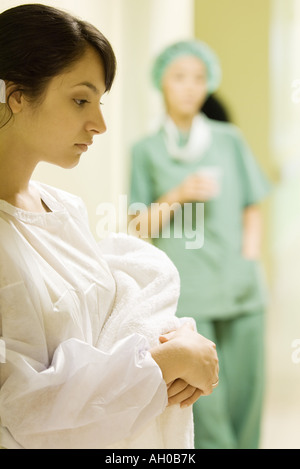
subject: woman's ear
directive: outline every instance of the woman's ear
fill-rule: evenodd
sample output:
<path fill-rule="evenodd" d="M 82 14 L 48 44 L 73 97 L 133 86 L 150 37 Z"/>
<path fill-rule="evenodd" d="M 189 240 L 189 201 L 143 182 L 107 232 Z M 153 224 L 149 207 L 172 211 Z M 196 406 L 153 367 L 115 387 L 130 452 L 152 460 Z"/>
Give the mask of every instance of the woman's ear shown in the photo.
<path fill-rule="evenodd" d="M 23 91 L 19 89 L 17 85 L 13 84 L 7 84 L 6 89 L 6 101 L 9 105 L 10 108 L 14 115 L 20 112 L 21 112 L 24 106 L 25 99 Z"/>

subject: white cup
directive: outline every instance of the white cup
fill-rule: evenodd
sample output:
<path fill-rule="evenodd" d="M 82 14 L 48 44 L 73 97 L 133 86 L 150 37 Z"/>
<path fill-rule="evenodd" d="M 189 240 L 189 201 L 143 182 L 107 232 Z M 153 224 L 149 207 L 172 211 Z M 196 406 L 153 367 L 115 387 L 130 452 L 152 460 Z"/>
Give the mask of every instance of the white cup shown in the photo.
<path fill-rule="evenodd" d="M 214 183 L 216 187 L 216 189 L 213 195 L 214 198 L 219 196 L 221 192 L 222 180 L 222 171 L 220 167 L 216 166 L 203 166 L 196 171 L 196 174 L 203 177 L 211 179 Z"/>

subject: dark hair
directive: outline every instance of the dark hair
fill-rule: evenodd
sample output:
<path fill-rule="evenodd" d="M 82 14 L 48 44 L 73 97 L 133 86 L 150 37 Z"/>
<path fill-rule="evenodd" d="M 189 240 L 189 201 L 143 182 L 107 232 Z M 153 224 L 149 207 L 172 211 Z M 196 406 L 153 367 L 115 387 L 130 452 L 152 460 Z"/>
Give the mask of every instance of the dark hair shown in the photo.
<path fill-rule="evenodd" d="M 65 12 L 49 6 L 38 4 L 25 4 L 5 11 L 0 14 L 0 79 L 14 83 L 17 90 L 22 90 L 33 102 L 42 96 L 50 80 L 67 69 L 83 55 L 89 45 L 93 47 L 101 56 L 104 66 L 106 91 L 110 91 L 116 71 L 116 59 L 112 48 L 108 40 L 92 25 Z"/>
<path fill-rule="evenodd" d="M 208 95 L 207 99 L 200 110 L 203 113 L 209 118 L 215 120 L 225 122 L 230 122 L 231 118 L 227 109 L 221 99 L 215 95 Z"/>

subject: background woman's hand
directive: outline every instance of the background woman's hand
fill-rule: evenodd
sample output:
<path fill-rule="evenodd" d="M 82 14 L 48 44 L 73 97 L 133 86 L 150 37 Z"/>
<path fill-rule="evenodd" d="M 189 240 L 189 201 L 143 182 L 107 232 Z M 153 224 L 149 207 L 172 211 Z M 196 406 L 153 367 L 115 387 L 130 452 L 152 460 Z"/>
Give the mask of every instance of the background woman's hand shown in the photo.
<path fill-rule="evenodd" d="M 202 175 L 195 173 L 189 176 L 177 187 L 178 199 L 178 203 L 184 203 L 196 201 L 203 202 L 207 201 L 215 197 L 218 192 L 218 186 L 215 180 L 207 175 Z"/>

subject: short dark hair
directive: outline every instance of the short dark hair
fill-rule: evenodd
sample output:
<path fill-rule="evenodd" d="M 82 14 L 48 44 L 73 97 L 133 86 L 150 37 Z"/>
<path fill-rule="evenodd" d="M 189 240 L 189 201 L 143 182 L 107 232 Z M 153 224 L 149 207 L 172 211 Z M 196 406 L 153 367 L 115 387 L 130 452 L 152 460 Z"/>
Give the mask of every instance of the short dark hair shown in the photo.
<path fill-rule="evenodd" d="M 105 81 L 106 91 L 110 91 L 116 72 L 116 58 L 110 43 L 102 33 L 90 23 L 81 20 L 61 10 L 49 6 L 38 4 L 25 4 L 7 10 L 0 14 L 0 79 L 12 82 L 30 98 L 34 101 L 41 97 L 51 79 L 66 70 L 84 54 L 88 46 L 92 46 L 99 54 L 103 62 L 105 74 Z"/>

